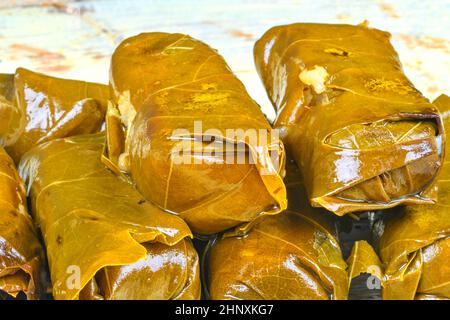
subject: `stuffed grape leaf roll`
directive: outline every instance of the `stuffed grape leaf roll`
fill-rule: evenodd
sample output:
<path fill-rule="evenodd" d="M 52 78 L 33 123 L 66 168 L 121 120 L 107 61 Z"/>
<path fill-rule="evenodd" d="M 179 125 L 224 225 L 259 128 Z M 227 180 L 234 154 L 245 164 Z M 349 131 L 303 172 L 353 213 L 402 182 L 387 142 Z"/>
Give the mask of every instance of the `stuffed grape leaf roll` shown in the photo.
<path fill-rule="evenodd" d="M 272 131 L 260 108 L 248 95 L 243 85 L 231 71 L 222 57 L 213 49 L 201 42 L 184 34 L 145 33 L 124 40 L 115 51 L 112 57 L 110 76 L 113 100 L 107 115 L 108 139 L 108 158 L 121 170 L 129 173 L 141 193 L 153 203 L 182 217 L 195 233 L 208 235 L 252 221 L 261 215 L 278 213 L 286 208 L 286 192 L 281 176 L 284 160 L 283 144 Z"/>
<path fill-rule="evenodd" d="M 0 293 L 3 292 L 12 297 L 17 297 L 21 292 L 25 294 L 28 299 L 34 299 L 38 298 L 39 290 L 39 284 L 40 268 L 43 255 L 42 248 L 39 242 L 34 225 L 28 213 L 25 188 L 17 172 L 13 161 L 0 145 Z"/>
<path fill-rule="evenodd" d="M 380 255 L 385 267 L 385 279 L 383 287 L 383 299 L 450 299 L 450 174 L 450 164 L 447 155 L 437 182 L 438 190 L 438 199 L 436 205 L 429 205 L 407 206 L 400 209 L 400 214 L 391 216 L 381 224 L 377 231 L 381 234 L 380 245 Z M 444 119 L 444 124 L 447 128 L 450 124 L 449 114 L 450 106 L 450 97 L 442 95 L 435 101 Z"/>
<path fill-rule="evenodd" d="M 443 127 L 437 110 L 411 83 L 404 74 L 397 54 L 390 43 L 390 34 L 364 25 L 343 25 L 303 23 L 273 27 L 258 40 L 254 48 L 254 54 L 256 66 L 277 113 L 275 127 L 279 128 L 287 149 L 292 153 L 303 174 L 309 199 L 313 206 L 326 208 L 339 216 L 351 212 L 390 208 L 402 204 L 418 204 L 433 203 L 436 199 L 435 179 L 441 166 L 443 151 Z"/>
<path fill-rule="evenodd" d="M 243 300 L 276 299 L 308 300 L 337 299 L 346 299 L 348 290 L 347 266 L 341 255 L 339 245 L 335 237 L 327 228 L 316 221 L 314 217 L 300 212 L 286 211 L 279 215 L 264 217 L 256 221 L 252 228 L 246 235 L 238 237 L 221 237 L 211 247 L 207 253 L 209 293 L 210 298 L 214 300 L 231 299 Z"/>
<path fill-rule="evenodd" d="M 347 264 L 342 255 L 334 217 L 328 216 L 324 210 L 310 207 L 307 201 L 301 177 L 294 163 L 288 159 L 286 166 L 287 172 L 285 180 L 289 198 L 289 209 L 278 215 L 262 217 L 254 222 L 251 229 L 243 235 L 227 232 L 210 241 L 203 261 L 207 294 L 210 299 L 219 300 L 227 299 L 238 300 L 246 299 L 267 300 L 302 300 L 347 299 L 351 279 L 365 272 L 372 273 L 373 265 L 377 263 L 378 258 L 370 245 L 363 241 L 356 243 Z"/>
<path fill-rule="evenodd" d="M 0 141 L 0 145 L 4 147 L 11 144 L 18 139 L 20 133 L 20 129 L 24 120 L 23 118 L 23 114 L 15 104 L 14 75 L 12 74 L 0 74 Z"/>
<path fill-rule="evenodd" d="M 125 178 L 116 176 L 101 161 L 105 137 L 102 133 L 53 140 L 39 145 L 25 154 L 18 169 L 28 188 L 34 218 L 40 226 L 45 243 L 53 288 L 52 292 L 55 299 L 200 299 L 200 287 L 198 257 L 190 239 L 192 235 L 187 225 L 181 218 L 163 211 L 146 201 Z"/>
<path fill-rule="evenodd" d="M 109 93 L 108 86 L 83 81 L 62 79 L 48 76 L 30 71 L 19 67 L 14 75 L 0 75 L 0 111 L 4 115 L 0 120 L 0 143 L 6 146 L 6 150 L 18 164 L 22 155 L 36 144 L 59 138 L 80 134 L 93 133 L 99 131 L 104 121 Z"/>

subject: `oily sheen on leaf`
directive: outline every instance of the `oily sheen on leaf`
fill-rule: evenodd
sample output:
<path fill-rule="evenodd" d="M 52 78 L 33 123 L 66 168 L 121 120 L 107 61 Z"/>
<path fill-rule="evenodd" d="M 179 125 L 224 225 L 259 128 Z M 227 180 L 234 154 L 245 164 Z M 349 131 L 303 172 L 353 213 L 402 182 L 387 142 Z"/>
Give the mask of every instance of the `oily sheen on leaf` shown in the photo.
<path fill-rule="evenodd" d="M 286 163 L 286 172 L 285 182 L 288 194 L 289 204 L 288 210 L 278 215 L 263 217 L 255 221 L 251 229 L 244 235 L 239 235 L 229 232 L 219 236 L 210 242 L 204 260 L 206 267 L 208 292 L 211 299 L 300 299 L 304 300 L 339 299 L 347 299 L 349 282 L 347 272 L 347 266 L 343 258 L 334 227 L 334 218 L 322 210 L 313 208 L 309 206 L 299 171 L 294 162 L 289 157 Z"/>
<path fill-rule="evenodd" d="M 343 259 L 336 238 L 311 215 L 293 211 L 286 211 L 279 215 L 264 217 L 256 221 L 252 228 L 246 235 L 238 237 L 234 236 L 220 238 L 210 247 L 208 255 L 208 291 L 211 299 L 254 299 L 307 300 L 346 299 L 348 291 L 348 279 L 346 269 L 347 265 Z"/>
<path fill-rule="evenodd" d="M 62 79 L 48 76 L 21 68 L 19 68 L 14 75 L 0 75 L 0 112 L 6 111 L 0 121 L 0 141 L 17 164 L 23 154 L 37 144 L 59 138 L 80 134 L 93 133 L 99 131 L 104 121 L 106 109 L 106 102 L 109 96 L 108 86 L 82 81 Z"/>
<path fill-rule="evenodd" d="M 102 133 L 54 140 L 37 146 L 23 157 L 20 164 L 20 172 L 27 184 L 34 217 L 41 228 L 46 247 L 54 299 L 200 299 L 200 287 L 198 257 L 190 240 L 191 232 L 183 220 L 159 209 L 146 201 L 124 177 L 118 177 L 103 165 L 101 160 L 105 137 Z"/>
<path fill-rule="evenodd" d="M 383 287 L 383 299 L 450 299 L 450 267 L 448 262 L 450 258 L 450 163 L 448 153 L 437 181 L 438 197 L 436 205 L 427 205 L 407 206 L 401 209 L 398 215 L 393 216 L 383 222 L 380 243 L 380 254 L 385 267 L 385 279 Z M 449 112 L 450 108 L 450 100 L 448 96 L 442 95 L 434 103 L 442 114 L 445 127 L 450 126 Z"/>
<path fill-rule="evenodd" d="M 12 160 L 2 147 L 0 147 L 0 293 L 3 292 L 12 297 L 17 297 L 21 292 L 25 294 L 28 299 L 34 299 L 38 298 L 39 280 L 39 273 L 43 255 L 42 248 L 38 240 L 33 222 L 28 214 L 25 189 Z"/>
<path fill-rule="evenodd" d="M 145 197 L 159 206 L 183 217 L 195 233 L 207 235 L 222 231 L 252 221 L 261 215 L 278 213 L 286 208 L 286 192 L 281 176 L 284 160 L 283 144 L 272 131 L 260 108 L 248 95 L 243 85 L 230 70 L 226 63 L 216 50 L 197 40 L 183 34 L 145 33 L 124 40 L 115 51 L 112 58 L 110 77 L 113 99 L 107 115 L 108 137 L 108 156 L 114 171 L 127 171 L 139 190 Z"/>

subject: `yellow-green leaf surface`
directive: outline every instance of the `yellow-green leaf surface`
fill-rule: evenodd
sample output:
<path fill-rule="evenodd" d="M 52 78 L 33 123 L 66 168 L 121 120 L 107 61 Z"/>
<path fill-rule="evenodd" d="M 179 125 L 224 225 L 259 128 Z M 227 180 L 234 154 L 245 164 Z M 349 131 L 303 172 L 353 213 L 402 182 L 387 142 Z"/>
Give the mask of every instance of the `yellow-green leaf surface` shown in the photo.
<path fill-rule="evenodd" d="M 124 40 L 113 54 L 110 75 L 114 104 L 109 115 L 117 120 L 110 119 L 112 133 L 108 133 L 109 159 L 123 170 L 129 172 L 137 187 L 145 197 L 159 206 L 177 214 L 187 221 L 194 232 L 201 234 L 212 234 L 251 221 L 264 214 L 277 214 L 286 208 L 286 190 L 280 175 L 284 161 L 284 151 L 282 142 L 271 132 L 271 128 L 257 104 L 250 98 L 241 82 L 236 78 L 220 55 L 205 44 L 184 34 L 146 33 Z M 126 128 L 125 143 L 122 149 L 117 123 L 118 117 Z M 192 152 L 183 152 L 184 161 L 176 161 L 180 145 L 191 147 Z M 226 130 L 239 130 L 245 134 L 230 135 Z M 195 130 L 195 121 L 201 124 L 201 132 Z M 228 161 L 227 155 L 234 159 L 244 159 L 243 164 L 235 160 Z M 253 131 L 254 139 L 246 135 L 247 130 Z"/>
<path fill-rule="evenodd" d="M 277 113 L 275 127 L 280 128 L 288 151 L 292 153 L 304 177 L 311 205 L 323 207 L 339 216 L 352 212 L 389 208 L 402 204 L 416 204 L 433 203 L 436 199 L 435 179 L 440 169 L 443 155 L 443 127 L 437 108 L 417 91 L 403 73 L 397 54 L 390 43 L 390 34 L 367 26 L 298 23 L 290 25 L 273 27 L 258 40 L 254 48 L 255 64 Z"/>
<path fill-rule="evenodd" d="M 149 203 L 125 180 L 108 170 L 101 161 L 105 137 L 102 133 L 54 140 L 40 145 L 28 152 L 22 159 L 19 171 L 27 184 L 31 200 L 34 217 L 40 226 L 45 242 L 53 287 L 53 296 L 57 299 L 94 299 L 98 298 L 111 299 L 174 299 L 178 298 L 195 299 L 200 298 L 200 287 L 198 271 L 198 257 L 189 239 L 192 235 L 188 227 L 182 219 L 161 210 Z"/>
<path fill-rule="evenodd" d="M 34 299 L 38 297 L 39 279 L 39 270 L 43 253 L 35 232 L 35 229 L 27 210 L 26 195 L 24 187 L 12 160 L 1 146 L 0 148 L 0 290 L 14 297 L 21 292 L 25 293 L 28 299 Z"/>
<path fill-rule="evenodd" d="M 6 146 L 9 154 L 18 163 L 22 155 L 36 144 L 63 137 L 79 134 L 91 133 L 99 131 L 104 120 L 106 109 L 106 102 L 109 96 L 108 86 L 81 81 L 56 78 L 33 72 L 19 67 L 14 75 L 0 75 L 0 111 L 3 115 L 0 121 L 0 143 Z"/>
<path fill-rule="evenodd" d="M 15 103 L 14 76 L 13 74 L 0 74 L 0 142 L 0 146 L 6 146 L 12 144 L 17 140 L 24 125 L 25 118 L 23 113 L 20 110 Z"/>
<path fill-rule="evenodd" d="M 312 218 L 299 212 L 286 211 L 279 215 L 264 217 L 257 221 L 247 235 L 240 237 L 227 237 L 220 239 L 213 245 L 208 254 L 208 286 L 211 299 L 300 299 L 305 300 L 316 299 L 347 299 L 348 282 L 346 266 L 335 238 L 324 228 Z"/>
<path fill-rule="evenodd" d="M 211 244 L 205 256 L 208 270 L 208 291 L 211 299 L 346 299 L 348 292 L 348 282 L 347 265 L 343 259 L 339 244 L 333 228 L 333 219 L 323 210 L 310 207 L 302 187 L 301 177 L 292 161 L 288 159 L 287 164 L 286 186 L 288 191 L 290 209 L 275 216 L 266 216 L 257 220 L 245 236 L 231 236 L 227 234 Z M 294 191 L 301 193 L 300 198 Z"/>
<path fill-rule="evenodd" d="M 437 182 L 438 198 L 436 205 L 405 206 L 398 215 L 392 217 L 385 223 L 384 230 L 380 242 L 380 252 L 382 260 L 385 265 L 385 281 L 383 295 L 384 299 L 413 299 L 417 297 L 421 299 L 438 298 L 450 298 L 450 266 L 448 262 L 450 258 L 450 200 L 450 166 L 447 155 Z M 434 102 L 443 117 L 445 127 L 450 126 L 450 98 L 443 95 Z"/>

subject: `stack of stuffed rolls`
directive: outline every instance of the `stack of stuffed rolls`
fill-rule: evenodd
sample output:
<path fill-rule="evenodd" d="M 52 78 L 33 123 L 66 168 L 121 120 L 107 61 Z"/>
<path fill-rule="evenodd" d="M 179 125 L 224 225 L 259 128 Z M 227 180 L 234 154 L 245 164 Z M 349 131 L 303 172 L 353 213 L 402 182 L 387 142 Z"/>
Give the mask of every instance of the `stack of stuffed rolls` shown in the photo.
<path fill-rule="evenodd" d="M 381 281 L 383 299 L 448 299 L 450 272 L 444 262 L 449 255 L 445 153 L 446 145 L 444 128 L 450 103 L 446 96 L 431 104 L 405 77 L 388 33 L 362 25 L 334 25 L 301 23 L 270 28 L 254 46 L 256 67 L 278 116 L 272 125 L 218 52 L 206 44 L 187 35 L 157 32 L 140 34 L 123 41 L 112 54 L 109 85 L 51 77 L 20 68 L 13 74 L 0 74 L 0 298 L 40 299 L 49 291 L 53 299 L 272 299 L 348 299 L 353 278 L 368 272 Z M 377 225 L 376 252 L 367 241 L 355 241 L 351 254 L 343 254 L 338 221 L 346 214 L 355 220 L 361 212 L 386 209 Z M 193 239 L 204 244 L 194 247 Z M 42 280 L 48 275 L 50 287 Z"/>

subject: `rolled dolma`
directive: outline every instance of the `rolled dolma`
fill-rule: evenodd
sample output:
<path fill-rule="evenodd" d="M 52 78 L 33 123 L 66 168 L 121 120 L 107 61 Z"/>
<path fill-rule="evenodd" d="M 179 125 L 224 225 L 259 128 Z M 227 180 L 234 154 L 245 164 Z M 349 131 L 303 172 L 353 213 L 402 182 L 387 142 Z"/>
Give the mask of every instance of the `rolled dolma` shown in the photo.
<path fill-rule="evenodd" d="M 48 76 L 19 68 L 14 75 L 0 75 L 0 111 L 4 115 L 0 120 L 0 143 L 6 146 L 6 150 L 17 163 L 22 155 L 36 144 L 59 138 L 80 134 L 98 132 L 104 121 L 109 93 L 108 86 L 82 81 L 62 79 Z"/>
<path fill-rule="evenodd" d="M 286 211 L 279 215 L 264 217 L 256 221 L 251 230 L 244 236 L 221 237 L 209 248 L 207 261 L 209 290 L 209 297 L 214 300 L 231 299 L 243 300 L 248 299 L 256 300 L 289 299 L 313 300 L 324 299 L 346 299 L 348 290 L 347 266 L 341 255 L 339 245 L 333 233 L 312 216 L 302 212 Z"/>
<path fill-rule="evenodd" d="M 385 279 L 383 287 L 383 299 L 438 299 L 445 298 L 450 299 L 450 182 L 450 168 L 449 157 L 447 154 L 442 170 L 437 180 L 438 194 L 437 205 L 405 206 L 398 215 L 393 215 L 378 229 L 381 234 L 380 245 L 380 255 L 385 267 Z M 450 97 L 442 96 L 435 101 L 444 119 L 444 126 L 448 127 L 450 123 L 449 115 L 450 105 Z"/>
<path fill-rule="evenodd" d="M 22 291 L 28 299 L 35 299 L 38 297 L 39 280 L 39 270 L 42 258 L 42 249 L 37 237 L 35 229 L 27 210 L 26 194 L 25 189 L 12 160 L 0 145 L 0 300 L 2 296 L 2 292 L 13 297 L 17 297 Z"/>
<path fill-rule="evenodd" d="M 210 241 L 203 262 L 206 272 L 207 293 L 210 299 L 218 300 L 227 299 L 237 300 L 248 299 L 278 299 L 282 300 L 299 299 L 303 300 L 346 299 L 350 285 L 350 279 L 370 270 L 375 252 L 366 242 L 357 242 L 347 264 L 343 259 L 333 217 L 325 214 L 324 210 L 311 208 L 307 202 L 301 179 L 298 175 L 298 171 L 291 161 L 287 161 L 286 185 L 289 197 L 289 209 L 279 215 L 263 217 L 255 222 L 245 235 L 225 233 Z"/>
<path fill-rule="evenodd" d="M 159 206 L 181 216 L 196 234 L 212 234 L 253 220 L 261 215 L 278 213 L 286 208 L 285 188 L 280 174 L 284 161 L 283 145 L 271 128 L 257 104 L 250 98 L 241 82 L 236 78 L 220 55 L 205 44 L 184 34 L 146 33 L 124 40 L 112 55 L 110 78 L 114 101 L 107 115 L 108 138 L 108 158 L 122 170 L 129 172 L 139 191 L 148 199 Z M 127 128 L 125 134 L 120 130 L 123 125 Z"/>
<path fill-rule="evenodd" d="M 435 179 L 441 165 L 443 153 L 443 127 L 437 110 L 410 82 L 403 73 L 397 54 L 389 41 L 391 34 L 366 26 L 299 23 L 271 28 L 255 43 L 254 54 L 256 66 L 277 113 L 275 127 L 279 128 L 287 149 L 292 153 L 303 175 L 311 204 L 316 207 L 323 207 L 340 216 L 350 212 L 390 208 L 402 204 L 415 204 L 434 203 L 436 196 Z"/>
<path fill-rule="evenodd" d="M 101 133 L 54 140 L 37 146 L 24 155 L 20 163 L 19 172 L 26 182 L 31 200 L 34 217 L 39 224 L 44 238 L 55 299 L 200 299 L 200 288 L 198 256 L 189 239 L 192 235 L 186 223 L 180 218 L 165 212 L 145 201 L 125 177 L 118 177 L 103 165 L 101 159 L 105 137 Z"/>

